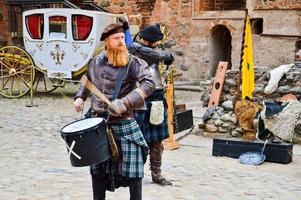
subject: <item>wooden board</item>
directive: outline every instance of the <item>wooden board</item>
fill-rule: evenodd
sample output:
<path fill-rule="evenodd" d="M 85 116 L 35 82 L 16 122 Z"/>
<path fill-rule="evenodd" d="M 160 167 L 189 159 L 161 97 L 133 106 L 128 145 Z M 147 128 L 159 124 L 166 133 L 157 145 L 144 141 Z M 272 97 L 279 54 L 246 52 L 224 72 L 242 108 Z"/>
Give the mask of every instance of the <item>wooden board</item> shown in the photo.
<path fill-rule="evenodd" d="M 216 71 L 216 73 L 213 86 L 212 91 L 209 102 L 208 107 L 208 108 L 214 106 L 218 106 L 220 99 L 223 87 L 225 76 L 228 66 L 228 62 L 224 62 L 220 61 Z"/>
<path fill-rule="evenodd" d="M 243 153 L 250 151 L 256 151 L 261 152 L 262 148 L 263 148 L 264 142 L 262 141 L 244 141 L 236 139 L 213 139 L 213 143 L 212 154 L 214 156 L 225 156 L 235 158 L 239 158 L 239 156 Z M 268 142 L 265 148 L 264 153 L 266 156 L 266 161 L 286 164 L 292 162 L 293 150 L 293 144 L 287 143 L 272 143 Z"/>

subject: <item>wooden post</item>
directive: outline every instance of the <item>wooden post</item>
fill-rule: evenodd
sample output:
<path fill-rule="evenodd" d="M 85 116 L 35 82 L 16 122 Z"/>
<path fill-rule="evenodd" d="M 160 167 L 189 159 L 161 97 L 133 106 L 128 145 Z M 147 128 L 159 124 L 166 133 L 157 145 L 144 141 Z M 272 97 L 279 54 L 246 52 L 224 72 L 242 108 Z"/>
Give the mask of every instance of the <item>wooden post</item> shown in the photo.
<path fill-rule="evenodd" d="M 168 85 L 167 83 L 166 94 L 167 98 L 168 112 L 168 123 L 169 137 L 167 140 L 166 144 L 168 148 L 168 149 L 173 150 L 178 148 L 181 146 L 177 143 L 179 142 L 174 141 L 174 129 L 173 116 L 175 111 L 174 110 L 174 104 L 173 93 L 174 91 L 173 84 L 169 83 Z"/>
<path fill-rule="evenodd" d="M 25 105 L 27 107 L 36 107 L 39 105 L 34 104 L 33 101 L 33 97 L 34 99 L 33 94 L 34 80 L 35 76 L 34 78 L 34 72 L 35 68 L 33 64 L 30 66 L 30 72 L 31 70 L 30 75 L 30 80 L 31 78 L 30 83 L 30 103 Z"/>
<path fill-rule="evenodd" d="M 208 108 L 219 105 L 220 98 L 222 93 L 224 81 L 225 80 L 225 76 L 228 66 L 228 62 L 220 61 L 217 68 L 216 73 L 212 90 L 210 98 L 208 105 Z"/>
<path fill-rule="evenodd" d="M 244 43 L 245 32 L 246 26 L 246 21 L 248 13 L 248 9 L 246 9 L 245 12 L 244 29 L 243 27 L 242 41 L 241 52 L 240 63 L 239 70 L 238 79 L 237 92 L 236 101 L 240 100 L 241 98 L 240 88 L 241 82 L 241 72 L 243 59 Z"/>

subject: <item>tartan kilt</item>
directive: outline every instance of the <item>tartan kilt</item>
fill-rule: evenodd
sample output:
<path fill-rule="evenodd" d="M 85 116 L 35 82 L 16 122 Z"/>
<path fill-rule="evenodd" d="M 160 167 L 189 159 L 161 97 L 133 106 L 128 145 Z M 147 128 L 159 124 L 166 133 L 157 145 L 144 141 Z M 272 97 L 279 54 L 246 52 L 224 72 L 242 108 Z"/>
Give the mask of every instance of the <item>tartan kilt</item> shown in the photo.
<path fill-rule="evenodd" d="M 143 178 L 144 174 L 144 164 L 146 160 L 148 152 L 148 147 L 146 142 L 141 132 L 137 123 L 134 119 L 126 119 L 110 124 L 109 125 L 111 129 L 114 136 L 115 140 L 122 155 L 122 160 L 118 161 L 113 159 L 112 158 L 106 161 L 90 166 L 90 171 L 91 175 L 95 175 L 102 176 L 106 179 L 107 189 L 110 191 L 114 191 L 114 189 L 123 186 L 128 186 L 129 178 Z"/>
<path fill-rule="evenodd" d="M 161 141 L 169 137 L 168 125 L 167 106 L 166 100 L 164 97 L 164 91 L 162 90 L 157 90 L 149 96 L 146 100 L 146 104 L 147 110 L 136 110 L 134 113 L 134 117 L 139 125 L 145 139 L 148 144 L 153 142 L 160 141 Z M 149 119 L 150 119 L 151 103 L 153 101 L 160 101 L 163 100 L 164 106 L 164 119 L 162 124 L 160 125 L 154 125 L 150 124 Z"/>

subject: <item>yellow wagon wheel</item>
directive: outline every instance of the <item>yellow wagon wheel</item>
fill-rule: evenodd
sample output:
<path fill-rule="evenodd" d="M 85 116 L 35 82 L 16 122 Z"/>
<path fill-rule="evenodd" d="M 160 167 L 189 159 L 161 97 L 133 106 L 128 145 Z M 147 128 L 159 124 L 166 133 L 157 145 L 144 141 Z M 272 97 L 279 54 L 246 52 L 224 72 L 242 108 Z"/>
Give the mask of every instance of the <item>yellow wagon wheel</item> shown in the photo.
<path fill-rule="evenodd" d="M 18 47 L 14 46 L 7 46 L 0 49 L 0 95 L 10 98 L 17 98 L 22 96 L 29 92 L 31 88 L 31 75 L 34 79 L 35 75 L 34 64 L 32 59 L 30 55 L 24 50 Z"/>
<path fill-rule="evenodd" d="M 48 78 L 46 73 L 42 71 L 37 70 L 36 73 L 36 77 L 33 86 L 33 90 L 36 92 L 42 93 L 46 93 L 51 92 L 55 90 L 59 87 L 63 85 L 63 80 L 58 79 L 54 78 Z"/>

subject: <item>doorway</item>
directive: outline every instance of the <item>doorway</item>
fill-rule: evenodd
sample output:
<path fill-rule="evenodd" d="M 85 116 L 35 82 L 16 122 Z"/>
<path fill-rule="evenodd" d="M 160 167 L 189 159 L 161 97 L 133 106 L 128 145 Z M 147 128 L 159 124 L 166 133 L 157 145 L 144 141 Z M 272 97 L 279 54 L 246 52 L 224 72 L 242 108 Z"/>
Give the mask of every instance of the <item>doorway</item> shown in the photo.
<path fill-rule="evenodd" d="M 216 71 L 219 61 L 223 61 L 228 62 L 228 68 L 230 69 L 232 66 L 231 59 L 232 43 L 232 39 L 231 34 L 229 30 L 226 26 L 222 25 L 216 25 L 216 26 L 212 28 L 211 33 L 210 43 L 209 52 L 210 61 L 209 62 L 209 72 L 208 77 L 211 78 L 215 76 Z"/>

